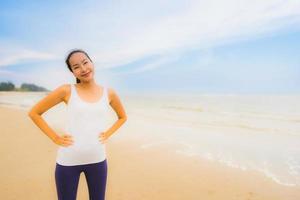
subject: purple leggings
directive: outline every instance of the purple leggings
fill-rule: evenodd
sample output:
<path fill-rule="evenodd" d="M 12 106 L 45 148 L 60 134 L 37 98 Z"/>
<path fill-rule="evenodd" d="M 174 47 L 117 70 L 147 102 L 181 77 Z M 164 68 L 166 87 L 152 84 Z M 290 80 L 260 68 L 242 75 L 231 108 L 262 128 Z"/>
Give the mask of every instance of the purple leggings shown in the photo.
<path fill-rule="evenodd" d="M 70 166 L 64 166 L 56 163 L 55 173 L 55 177 L 57 193 L 58 200 L 76 200 L 78 184 L 79 182 L 80 172 L 84 172 L 86 179 L 88 187 L 89 195 L 89 200 L 105 200 L 105 194 L 107 175 L 107 160 L 96 163 L 89 164 Z"/>

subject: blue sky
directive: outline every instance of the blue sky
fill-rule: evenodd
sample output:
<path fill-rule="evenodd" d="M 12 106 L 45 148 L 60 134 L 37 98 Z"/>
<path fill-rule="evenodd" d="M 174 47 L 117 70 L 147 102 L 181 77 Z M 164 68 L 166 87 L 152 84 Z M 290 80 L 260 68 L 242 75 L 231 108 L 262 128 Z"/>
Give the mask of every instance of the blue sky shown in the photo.
<path fill-rule="evenodd" d="M 48 88 L 53 89 L 64 83 L 74 83 L 75 79 L 65 66 L 64 59 L 70 49 L 81 48 L 87 51 L 95 63 L 96 71 L 96 79 L 98 83 L 108 85 L 121 92 L 154 92 L 171 93 L 186 92 L 190 93 L 261 94 L 300 94 L 300 88 L 300 1 L 292 0 L 281 0 L 247 1 L 239 0 L 218 1 L 214 0 L 208 1 L 97 1 L 53 1 L 49 2 L 37 1 L 15 1 L 0 2 L 0 81 L 12 81 L 18 86 L 24 82 L 34 83 Z"/>

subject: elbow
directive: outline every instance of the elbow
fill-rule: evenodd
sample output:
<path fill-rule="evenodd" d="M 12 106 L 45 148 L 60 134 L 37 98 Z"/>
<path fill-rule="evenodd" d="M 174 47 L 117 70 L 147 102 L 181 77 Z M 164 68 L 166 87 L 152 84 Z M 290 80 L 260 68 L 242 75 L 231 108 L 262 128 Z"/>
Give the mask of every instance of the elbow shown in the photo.
<path fill-rule="evenodd" d="M 35 111 L 31 110 L 28 112 L 27 113 L 27 114 L 30 118 L 34 118 L 35 115 L 36 117 L 37 113 Z"/>
<path fill-rule="evenodd" d="M 27 115 L 31 118 L 33 118 L 34 113 L 30 111 L 30 112 L 27 113 Z"/>
<path fill-rule="evenodd" d="M 124 124 L 127 120 L 127 116 L 123 117 L 121 119 L 123 122 Z"/>

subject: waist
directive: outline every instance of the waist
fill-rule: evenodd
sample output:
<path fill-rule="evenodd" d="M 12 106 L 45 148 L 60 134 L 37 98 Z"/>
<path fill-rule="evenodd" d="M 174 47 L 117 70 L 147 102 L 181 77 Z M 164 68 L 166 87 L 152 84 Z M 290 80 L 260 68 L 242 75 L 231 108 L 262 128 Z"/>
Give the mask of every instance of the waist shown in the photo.
<path fill-rule="evenodd" d="M 102 144 L 100 141 L 96 140 L 90 140 L 84 139 L 86 140 L 80 139 L 82 140 L 77 139 L 77 140 L 73 142 L 74 143 L 68 146 L 59 146 L 59 149 L 63 151 L 73 151 L 77 152 L 90 151 L 94 151 L 103 150 L 101 149 L 105 148 L 105 144 Z"/>
<path fill-rule="evenodd" d="M 56 157 L 57 163 L 58 163 L 62 165 L 75 165 L 93 163 L 101 161 L 105 159 L 106 157 L 106 153 L 105 146 L 102 144 L 99 145 L 77 146 L 76 145 L 72 146 L 73 145 L 66 147 L 61 146 L 58 148 L 57 155 L 57 159 Z"/>
<path fill-rule="evenodd" d="M 82 123 L 66 123 L 64 128 L 65 132 L 71 135 L 76 136 L 84 136 L 84 135 L 88 137 L 93 136 L 101 134 L 100 133 L 105 131 L 105 126 L 102 124 L 94 125 L 90 125 L 86 123 L 80 122 Z"/>
<path fill-rule="evenodd" d="M 75 147 L 83 147 L 94 146 L 103 145 L 100 141 L 98 134 L 94 134 L 78 135 L 74 134 L 76 135 L 72 135 L 73 144 L 68 147 L 70 147 L 74 146 Z"/>

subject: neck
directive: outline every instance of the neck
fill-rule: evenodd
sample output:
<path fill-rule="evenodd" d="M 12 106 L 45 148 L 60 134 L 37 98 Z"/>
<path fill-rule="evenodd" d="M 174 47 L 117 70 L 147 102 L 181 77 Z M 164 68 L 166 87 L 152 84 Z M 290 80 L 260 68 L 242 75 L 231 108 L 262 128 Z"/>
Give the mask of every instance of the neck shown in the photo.
<path fill-rule="evenodd" d="M 86 81 L 82 81 L 79 83 L 77 83 L 81 86 L 79 87 L 86 88 L 92 88 L 96 86 L 97 86 L 97 85 L 94 79 L 91 79 L 91 80 L 84 82 Z"/>

